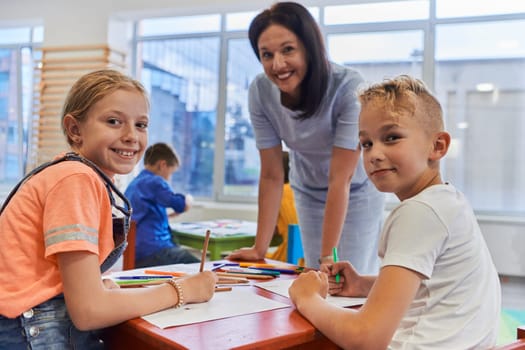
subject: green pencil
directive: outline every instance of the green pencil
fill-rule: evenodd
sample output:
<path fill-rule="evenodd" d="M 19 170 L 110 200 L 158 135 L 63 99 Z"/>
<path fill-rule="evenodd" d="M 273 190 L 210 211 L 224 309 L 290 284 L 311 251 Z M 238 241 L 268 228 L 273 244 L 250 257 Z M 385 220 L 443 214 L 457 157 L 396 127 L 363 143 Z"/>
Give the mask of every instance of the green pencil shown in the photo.
<path fill-rule="evenodd" d="M 333 259 L 334 263 L 337 262 L 338 262 L 338 258 L 337 249 L 336 247 L 333 247 Z M 338 272 L 336 275 L 336 283 L 339 283 L 340 281 L 340 276 Z"/>

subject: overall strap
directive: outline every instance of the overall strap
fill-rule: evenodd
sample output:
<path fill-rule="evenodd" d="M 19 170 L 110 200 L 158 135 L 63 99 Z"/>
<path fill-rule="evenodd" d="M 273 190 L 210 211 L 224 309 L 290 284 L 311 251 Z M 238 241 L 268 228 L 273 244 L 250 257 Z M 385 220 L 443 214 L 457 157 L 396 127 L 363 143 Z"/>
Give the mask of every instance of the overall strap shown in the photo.
<path fill-rule="evenodd" d="M 127 212 L 131 215 L 131 205 L 129 201 L 118 189 L 107 175 L 95 164 L 89 160 L 73 152 L 68 152 L 63 156 L 52 161 L 44 163 L 32 170 L 14 187 L 6 198 L 0 210 L 0 215 L 7 206 L 9 202 L 21 186 L 30 178 L 48 167 L 63 161 L 80 161 L 93 169 L 103 180 L 107 190 L 112 205 L 122 212 Z M 124 208 L 116 203 L 112 193 L 113 192 L 121 199 L 122 199 L 126 207 Z"/>

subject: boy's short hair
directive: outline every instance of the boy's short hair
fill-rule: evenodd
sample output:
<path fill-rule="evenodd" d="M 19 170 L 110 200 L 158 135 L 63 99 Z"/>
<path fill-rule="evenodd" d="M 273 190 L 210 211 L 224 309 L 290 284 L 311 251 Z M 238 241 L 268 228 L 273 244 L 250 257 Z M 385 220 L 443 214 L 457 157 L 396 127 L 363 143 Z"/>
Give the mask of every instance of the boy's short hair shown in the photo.
<path fill-rule="evenodd" d="M 155 165 L 158 161 L 162 160 L 166 161 L 169 166 L 179 166 L 179 158 L 176 152 L 168 144 L 164 143 L 155 143 L 147 148 L 145 152 L 144 159 L 144 165 Z"/>
<path fill-rule="evenodd" d="M 370 104 L 376 104 L 388 110 L 397 116 L 409 114 L 411 116 L 415 116 L 425 130 L 431 132 L 442 131 L 444 127 L 441 105 L 437 99 L 428 89 L 423 81 L 406 75 L 401 75 L 392 79 L 385 79 L 383 82 L 372 85 L 360 92 L 359 97 L 362 107 L 365 107 Z"/>

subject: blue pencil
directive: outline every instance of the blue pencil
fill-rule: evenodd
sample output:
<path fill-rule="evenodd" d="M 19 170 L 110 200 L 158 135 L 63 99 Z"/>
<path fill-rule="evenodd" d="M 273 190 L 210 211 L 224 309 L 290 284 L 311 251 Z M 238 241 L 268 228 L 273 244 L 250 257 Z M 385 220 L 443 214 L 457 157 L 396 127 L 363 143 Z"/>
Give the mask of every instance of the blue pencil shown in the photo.
<path fill-rule="evenodd" d="M 265 271 L 274 271 L 279 272 L 285 274 L 296 274 L 300 272 L 300 270 L 298 269 L 292 269 L 274 268 L 270 268 L 252 267 L 248 267 L 251 269 Z"/>
<path fill-rule="evenodd" d="M 167 276 L 159 275 L 155 276 L 147 275 L 140 275 L 138 276 L 121 276 L 115 277 L 115 279 L 122 280 L 145 280 L 158 279 L 173 278 L 173 276 L 171 276 L 165 275 Z"/>

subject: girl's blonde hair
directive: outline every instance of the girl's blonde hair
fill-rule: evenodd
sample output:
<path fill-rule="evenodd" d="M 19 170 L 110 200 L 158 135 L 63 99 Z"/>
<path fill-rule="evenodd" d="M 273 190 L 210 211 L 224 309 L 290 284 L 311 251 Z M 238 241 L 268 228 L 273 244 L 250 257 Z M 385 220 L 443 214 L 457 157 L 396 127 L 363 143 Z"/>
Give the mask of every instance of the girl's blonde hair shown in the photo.
<path fill-rule="evenodd" d="M 96 103 L 103 98 L 120 89 L 130 90 L 134 90 L 141 93 L 149 107 L 149 100 L 146 90 L 140 82 L 113 69 L 104 69 L 91 72 L 86 74 L 77 80 L 71 88 L 67 96 L 63 107 L 61 121 L 63 131 L 67 138 L 68 145 L 73 145 L 73 140 L 68 136 L 63 123 L 65 116 L 69 114 L 81 123 L 85 121 L 89 109 Z"/>

